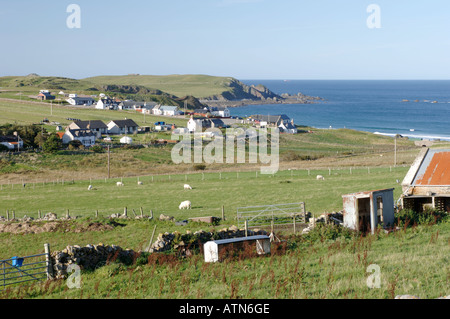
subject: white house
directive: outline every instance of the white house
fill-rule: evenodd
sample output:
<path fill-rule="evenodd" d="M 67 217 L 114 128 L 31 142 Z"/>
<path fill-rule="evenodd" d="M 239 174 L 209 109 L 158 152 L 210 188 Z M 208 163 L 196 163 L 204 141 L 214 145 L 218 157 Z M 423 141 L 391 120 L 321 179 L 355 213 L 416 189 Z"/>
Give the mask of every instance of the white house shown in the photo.
<path fill-rule="evenodd" d="M 95 101 L 93 98 L 89 97 L 83 97 L 73 96 L 75 97 L 70 97 L 67 99 L 65 100 L 70 104 L 75 106 L 78 105 L 84 105 L 89 106 L 93 105 Z"/>
<path fill-rule="evenodd" d="M 133 120 L 129 119 L 124 119 L 126 120 L 114 120 L 110 121 L 107 125 L 109 134 L 132 134 L 136 132 L 137 133 L 139 126 Z"/>
<path fill-rule="evenodd" d="M 201 133 L 202 127 L 202 120 L 200 119 L 194 119 L 192 115 L 191 117 L 187 123 L 187 127 L 190 133 L 197 131 L 200 131 Z"/>
<path fill-rule="evenodd" d="M 67 128 L 73 130 L 81 130 L 79 129 L 86 130 L 90 130 L 96 133 L 96 138 L 101 138 L 102 133 L 103 134 L 107 134 L 108 132 L 108 127 L 103 121 L 99 120 L 88 120 L 84 121 L 75 121 L 70 124 Z"/>
<path fill-rule="evenodd" d="M 96 109 L 109 109 L 114 110 L 118 109 L 118 105 L 120 104 L 116 101 L 112 99 L 108 98 L 100 98 L 96 105 Z"/>
<path fill-rule="evenodd" d="M 168 116 L 172 116 L 179 115 L 180 113 L 177 106 L 168 106 L 164 105 L 159 109 L 162 111 L 162 115 Z"/>
<path fill-rule="evenodd" d="M 154 107 L 153 107 L 152 111 L 154 115 L 159 115 L 172 116 L 179 115 L 180 113 L 177 106 L 158 105 Z"/>
<path fill-rule="evenodd" d="M 11 136 L 0 136 L 0 144 L 5 146 L 9 149 L 11 150 L 18 149 L 18 150 L 23 149 L 24 143 L 23 145 L 23 140 L 18 136 L 16 132 L 15 133 L 15 134 Z"/>
<path fill-rule="evenodd" d="M 299 131 L 298 130 L 296 126 L 291 122 L 281 122 L 279 126 L 280 132 L 284 133 L 295 134 Z"/>
<path fill-rule="evenodd" d="M 81 142 L 85 147 L 89 147 L 95 144 L 96 135 L 93 131 L 89 130 L 78 129 L 78 130 L 67 129 L 62 137 L 62 142 L 63 144 L 67 144 L 72 141 L 77 140 Z"/>
<path fill-rule="evenodd" d="M 216 106 L 218 107 L 211 107 L 210 110 L 210 114 L 213 116 L 222 117 L 226 118 L 231 116 L 230 113 L 229 109 L 226 107 Z"/>

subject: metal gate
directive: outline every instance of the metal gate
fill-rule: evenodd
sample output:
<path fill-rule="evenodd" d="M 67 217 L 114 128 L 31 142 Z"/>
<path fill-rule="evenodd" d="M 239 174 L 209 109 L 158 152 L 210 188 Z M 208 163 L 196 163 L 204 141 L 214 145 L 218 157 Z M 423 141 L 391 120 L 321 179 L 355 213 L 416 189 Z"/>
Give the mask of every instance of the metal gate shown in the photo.
<path fill-rule="evenodd" d="M 246 222 L 248 227 L 264 227 L 274 225 L 285 225 L 297 222 L 305 222 L 306 218 L 305 202 L 299 202 L 297 203 L 279 204 L 258 206 L 240 207 L 237 208 L 237 215 L 238 227 L 244 227 Z"/>
<path fill-rule="evenodd" d="M 0 260 L 0 290 L 4 290 L 7 286 L 32 281 L 48 279 L 50 274 L 49 270 L 51 269 L 49 246 L 46 243 L 45 252 L 46 253 L 22 257 L 18 257 L 16 256 L 9 259 Z"/>

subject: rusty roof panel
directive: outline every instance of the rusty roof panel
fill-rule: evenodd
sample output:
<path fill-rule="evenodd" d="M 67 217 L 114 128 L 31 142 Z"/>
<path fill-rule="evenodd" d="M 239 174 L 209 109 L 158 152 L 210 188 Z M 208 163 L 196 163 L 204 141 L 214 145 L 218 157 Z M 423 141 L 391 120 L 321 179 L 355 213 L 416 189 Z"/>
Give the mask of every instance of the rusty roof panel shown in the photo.
<path fill-rule="evenodd" d="M 433 150 L 428 153 L 421 166 L 418 170 L 415 178 L 413 182 L 413 186 L 443 186 L 450 185 L 450 150 L 441 151 L 437 150 Z"/>

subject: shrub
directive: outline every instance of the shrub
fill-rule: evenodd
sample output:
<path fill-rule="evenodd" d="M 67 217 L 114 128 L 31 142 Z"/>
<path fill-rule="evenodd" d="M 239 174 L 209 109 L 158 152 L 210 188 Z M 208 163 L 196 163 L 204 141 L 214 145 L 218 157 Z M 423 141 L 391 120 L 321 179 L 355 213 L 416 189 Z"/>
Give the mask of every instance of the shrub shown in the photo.
<path fill-rule="evenodd" d="M 335 240 L 342 237 L 348 239 L 352 238 L 355 234 L 355 232 L 345 227 L 339 225 L 329 224 L 317 223 L 315 227 L 306 234 L 304 235 L 304 239 L 313 242 L 318 241 L 331 240 Z"/>
<path fill-rule="evenodd" d="M 95 153 L 103 153 L 105 151 L 103 147 L 99 145 L 93 145 L 91 148 L 91 150 Z"/>
<path fill-rule="evenodd" d="M 53 134 L 44 142 L 43 147 L 43 151 L 46 153 L 54 153 L 60 149 L 62 144 L 61 139 L 55 134 Z"/>
<path fill-rule="evenodd" d="M 403 209 L 398 212 L 396 216 L 397 218 L 396 222 L 397 226 L 402 227 L 410 227 L 415 225 L 424 224 L 428 225 L 441 222 L 448 218 L 448 213 L 432 209 L 428 209 L 422 212 L 417 212 L 413 210 L 408 209 Z"/>
<path fill-rule="evenodd" d="M 204 164 L 197 164 L 193 166 L 194 170 L 204 170 L 206 169 L 206 165 Z"/>

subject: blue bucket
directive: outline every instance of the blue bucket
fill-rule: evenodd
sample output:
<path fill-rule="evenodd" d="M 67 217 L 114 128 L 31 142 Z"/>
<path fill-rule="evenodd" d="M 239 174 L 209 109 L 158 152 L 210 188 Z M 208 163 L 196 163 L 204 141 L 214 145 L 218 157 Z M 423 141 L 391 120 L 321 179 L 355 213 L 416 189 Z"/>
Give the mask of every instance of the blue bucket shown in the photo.
<path fill-rule="evenodd" d="M 15 267 L 21 267 L 23 263 L 24 259 L 25 258 L 20 258 L 16 256 L 15 256 L 11 258 L 12 260 L 12 266 Z"/>

